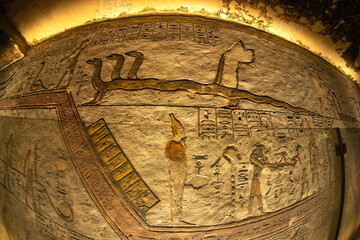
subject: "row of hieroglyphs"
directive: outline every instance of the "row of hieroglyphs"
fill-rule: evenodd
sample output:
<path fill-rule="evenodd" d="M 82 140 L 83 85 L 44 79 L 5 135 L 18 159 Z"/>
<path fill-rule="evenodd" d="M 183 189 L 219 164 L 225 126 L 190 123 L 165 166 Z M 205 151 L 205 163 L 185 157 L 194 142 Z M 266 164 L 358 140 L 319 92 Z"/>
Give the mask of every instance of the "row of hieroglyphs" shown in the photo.
<path fill-rule="evenodd" d="M 103 45 L 123 41 L 146 40 L 159 41 L 163 40 L 172 41 L 182 41 L 187 40 L 205 44 L 217 45 L 221 43 L 219 32 L 215 26 L 199 24 L 179 22 L 150 22 L 148 23 L 138 23 L 126 25 L 122 25 L 113 27 L 109 26 L 109 27 L 100 28 L 92 41 L 91 45 Z"/>
<path fill-rule="evenodd" d="M 274 112 L 258 110 L 234 110 L 219 108 L 198 108 L 198 134 L 201 139 L 219 139 L 236 138 L 244 136 L 251 136 L 252 132 L 260 130 L 268 130 L 272 129 L 293 131 L 302 132 L 307 128 L 332 128 L 333 119 L 325 117 L 313 115 L 299 114 L 278 112 Z"/>

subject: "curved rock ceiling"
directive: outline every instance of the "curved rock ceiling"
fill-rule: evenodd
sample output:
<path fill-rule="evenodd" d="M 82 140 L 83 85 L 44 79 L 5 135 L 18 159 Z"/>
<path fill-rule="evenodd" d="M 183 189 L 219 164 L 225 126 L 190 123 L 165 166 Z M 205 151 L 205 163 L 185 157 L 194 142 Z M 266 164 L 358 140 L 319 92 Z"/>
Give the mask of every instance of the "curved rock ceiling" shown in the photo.
<path fill-rule="evenodd" d="M 299 1 L 257 0 L 233 1 L 229 0 L 191 1 L 169 1 L 165 0 L 157 1 L 129 0 L 124 1 L 106 0 L 93 0 L 55 1 L 37 0 L 33 1 L 27 0 L 2 0 L 2 5 L 6 10 L 6 14 L 10 20 L 31 46 L 44 39 L 74 27 L 93 22 L 116 18 L 143 14 L 170 13 L 193 14 L 199 16 L 207 16 L 236 22 L 269 32 L 298 44 L 323 57 L 353 79 L 359 82 L 359 28 L 359 1 L 341 1 L 335 0 L 331 1 L 317 1 L 303 0 Z"/>

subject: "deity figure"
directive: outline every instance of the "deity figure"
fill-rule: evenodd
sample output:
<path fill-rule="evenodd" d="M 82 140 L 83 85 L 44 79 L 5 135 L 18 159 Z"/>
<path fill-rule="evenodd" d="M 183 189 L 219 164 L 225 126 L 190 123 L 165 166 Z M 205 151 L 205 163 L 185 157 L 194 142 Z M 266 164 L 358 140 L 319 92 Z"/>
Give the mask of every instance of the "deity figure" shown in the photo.
<path fill-rule="evenodd" d="M 187 166 L 186 147 L 185 143 L 186 135 L 185 129 L 182 124 L 175 116 L 173 113 L 170 113 L 171 120 L 171 124 L 173 135 L 168 141 L 165 147 L 165 155 L 169 160 L 170 193 L 171 219 L 172 224 L 181 224 L 181 217 L 183 194 L 184 186 L 186 178 L 187 172 Z"/>
<path fill-rule="evenodd" d="M 320 188 L 319 181 L 319 175 L 318 173 L 320 169 L 319 170 L 320 162 L 319 149 L 317 145 L 315 139 L 314 134 L 312 131 L 310 134 L 309 151 L 310 159 L 310 163 L 312 175 L 312 185 L 316 179 L 318 189 Z"/>
<path fill-rule="evenodd" d="M 71 85 L 70 84 L 73 76 L 74 70 L 75 72 L 75 67 L 78 61 L 79 57 L 81 53 L 89 44 L 89 40 L 87 39 L 83 41 L 78 48 L 77 48 L 69 55 L 60 60 L 60 62 L 62 62 L 66 60 L 67 64 L 66 70 L 60 79 L 57 85 L 56 84 L 56 88 L 59 88 L 65 77 L 67 73 L 68 75 L 68 80 L 65 86 L 61 87 L 64 88 L 66 88 Z"/>
<path fill-rule="evenodd" d="M 251 183 L 250 197 L 249 201 L 248 210 L 248 214 L 251 215 L 253 202 L 255 196 L 257 197 L 259 209 L 262 214 L 263 214 L 264 210 L 263 211 L 262 197 L 260 183 L 260 177 L 263 169 L 266 167 L 270 168 L 270 170 L 275 170 L 276 168 L 276 164 L 270 162 L 268 158 L 263 154 L 267 152 L 264 145 L 260 144 L 257 144 L 255 150 L 251 153 L 250 157 L 250 161 L 253 166 L 254 166 L 253 171 L 253 175 Z"/>

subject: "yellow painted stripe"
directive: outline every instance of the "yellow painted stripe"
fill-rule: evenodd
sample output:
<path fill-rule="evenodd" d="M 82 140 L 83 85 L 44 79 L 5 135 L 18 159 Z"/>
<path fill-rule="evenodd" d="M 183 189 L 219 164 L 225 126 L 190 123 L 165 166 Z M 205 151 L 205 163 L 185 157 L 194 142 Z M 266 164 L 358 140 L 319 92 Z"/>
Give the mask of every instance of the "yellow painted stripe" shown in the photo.
<path fill-rule="evenodd" d="M 106 127 L 107 126 L 103 126 L 100 128 L 92 134 L 90 135 L 92 140 L 95 141 L 97 140 L 95 139 L 100 139 L 104 137 L 106 135 L 110 134 L 110 133 Z"/>
<path fill-rule="evenodd" d="M 139 176 L 134 172 L 133 172 L 128 175 L 127 175 L 119 181 L 118 180 L 119 186 L 120 186 L 122 190 L 124 190 L 128 187 L 135 183 L 136 181 L 140 180 Z"/>
<path fill-rule="evenodd" d="M 105 126 L 105 123 L 103 119 L 102 119 L 98 120 L 98 121 L 94 123 L 87 127 L 89 128 L 87 129 L 89 134 L 91 135 L 99 129 L 104 126 Z"/>
<path fill-rule="evenodd" d="M 113 161 L 108 162 L 108 163 L 107 167 L 110 172 L 113 172 L 114 171 L 127 161 L 127 160 L 123 154 L 120 155 L 112 160 Z"/>
<path fill-rule="evenodd" d="M 88 131 L 91 140 L 94 144 L 98 153 L 99 153 L 101 159 L 106 165 L 112 176 L 118 183 L 119 188 L 125 193 L 129 200 L 133 202 L 137 208 L 150 208 L 160 200 L 151 191 L 133 168 L 124 153 L 118 145 L 108 129 L 103 119 L 102 118 L 88 127 Z"/>
<path fill-rule="evenodd" d="M 104 162 L 108 162 L 110 160 L 115 156 L 121 154 L 122 154 L 122 152 L 119 147 L 115 144 L 112 144 L 114 145 L 108 147 L 105 151 L 102 151 L 100 155 L 101 157 Z"/>
<path fill-rule="evenodd" d="M 154 204 L 156 204 L 159 200 L 153 193 L 148 190 L 143 192 L 142 192 L 140 196 L 135 199 L 133 199 L 133 203 L 140 208 L 141 207 L 151 208 Z"/>
<path fill-rule="evenodd" d="M 97 141 L 94 141 L 94 143 L 99 153 L 100 153 L 108 147 L 113 144 L 115 144 L 115 141 L 110 134 L 105 137 L 100 139 L 97 139 Z"/>
<path fill-rule="evenodd" d="M 126 190 L 126 194 L 129 198 L 131 201 L 136 198 L 140 196 L 144 191 L 148 191 L 148 189 L 146 185 L 145 185 L 143 181 L 139 181 Z"/>
<path fill-rule="evenodd" d="M 119 181 L 120 180 L 128 174 L 133 171 L 133 170 L 130 164 L 123 164 L 113 172 L 112 175 L 116 181 Z"/>

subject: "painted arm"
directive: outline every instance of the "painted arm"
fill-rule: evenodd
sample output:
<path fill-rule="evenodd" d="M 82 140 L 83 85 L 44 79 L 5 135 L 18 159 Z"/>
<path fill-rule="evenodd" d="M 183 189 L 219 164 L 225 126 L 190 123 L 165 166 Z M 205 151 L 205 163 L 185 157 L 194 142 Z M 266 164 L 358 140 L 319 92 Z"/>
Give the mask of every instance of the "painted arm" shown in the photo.
<path fill-rule="evenodd" d="M 167 143 L 166 142 L 165 151 L 165 156 L 168 158 L 170 158 L 170 148 L 172 147 L 170 147 L 172 140 L 173 139 L 169 139 Z"/>
<path fill-rule="evenodd" d="M 258 161 L 260 160 L 256 157 L 258 156 L 254 154 L 255 155 L 251 155 L 250 158 L 250 160 L 255 164 L 262 168 L 269 167 L 273 165 L 274 164 L 270 163 L 267 157 L 264 157 L 265 161 L 265 162 Z"/>
<path fill-rule="evenodd" d="M 274 162 L 276 163 L 271 163 L 267 157 L 264 157 L 264 161 L 262 162 L 257 159 L 256 155 L 251 155 L 250 159 L 251 159 L 252 162 L 262 168 L 268 167 L 271 171 L 273 171 L 281 167 L 288 166 L 286 165 L 295 166 L 296 162 L 294 158 L 294 161 L 292 158 L 292 163 L 286 162 L 288 163 L 280 163 Z"/>

